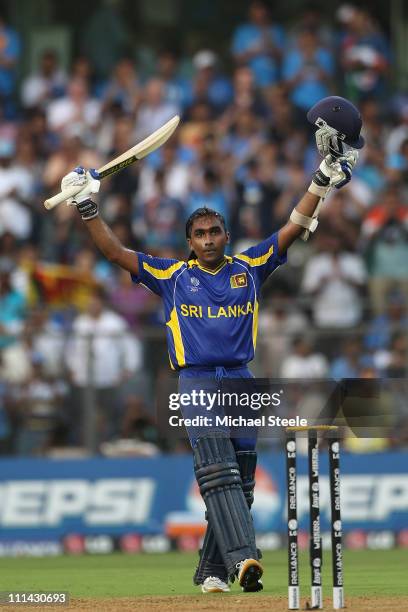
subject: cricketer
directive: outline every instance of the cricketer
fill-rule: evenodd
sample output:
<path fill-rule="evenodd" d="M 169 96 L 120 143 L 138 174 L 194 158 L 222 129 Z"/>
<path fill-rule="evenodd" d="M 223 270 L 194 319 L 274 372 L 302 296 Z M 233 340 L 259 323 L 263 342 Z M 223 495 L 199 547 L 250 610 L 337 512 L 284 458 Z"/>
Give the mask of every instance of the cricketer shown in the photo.
<path fill-rule="evenodd" d="M 313 176 L 310 186 L 293 210 L 286 224 L 277 232 L 255 246 L 233 256 L 224 255 L 230 237 L 223 216 L 210 208 L 199 208 L 188 218 L 186 225 L 186 237 L 190 255 L 187 261 L 154 257 L 124 247 L 98 214 L 98 205 L 91 196 L 99 190 L 98 171 L 77 168 L 62 179 L 61 188 L 82 187 L 81 191 L 67 202 L 76 206 L 95 244 L 107 258 L 129 272 L 134 282 L 143 284 L 163 299 L 165 312 L 168 350 L 171 368 L 179 372 L 179 388 L 181 392 L 190 392 L 198 379 L 211 380 L 216 388 L 224 379 L 253 379 L 247 364 L 253 359 L 256 343 L 259 293 L 263 283 L 276 268 L 285 263 L 287 250 L 299 236 L 306 240 L 317 227 L 319 210 L 329 190 L 342 187 L 349 182 L 364 140 L 360 134 L 362 125 L 360 113 L 349 101 L 339 97 L 329 97 L 318 102 L 308 113 L 308 119 L 316 128 L 316 143 L 323 160 Z M 244 591 L 256 592 L 263 588 L 261 578 L 263 570 L 257 548 L 250 510 L 254 497 L 256 460 L 256 432 L 250 431 L 243 437 L 231 437 L 227 427 L 220 426 L 209 431 L 204 427 L 187 427 L 193 454 L 195 475 L 206 506 L 207 527 L 194 580 L 204 593 L 229 591 L 229 583 L 236 579 Z M 196 406 L 182 407 L 183 417 L 191 420 L 195 415 Z"/>

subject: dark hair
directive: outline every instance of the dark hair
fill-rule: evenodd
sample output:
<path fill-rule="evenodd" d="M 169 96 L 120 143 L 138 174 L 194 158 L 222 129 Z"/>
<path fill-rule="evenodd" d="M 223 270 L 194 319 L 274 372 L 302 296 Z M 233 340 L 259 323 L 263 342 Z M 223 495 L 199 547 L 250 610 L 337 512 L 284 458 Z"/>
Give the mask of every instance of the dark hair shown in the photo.
<path fill-rule="evenodd" d="M 186 223 L 186 238 L 191 238 L 191 232 L 193 224 L 196 219 L 208 217 L 214 217 L 218 219 L 221 223 L 223 227 L 225 232 L 227 231 L 226 226 L 225 218 L 218 212 L 213 209 L 206 207 L 202 207 L 197 209 L 191 214 Z M 189 255 L 188 260 L 189 260 L 198 258 L 193 250 L 192 250 Z"/>
<path fill-rule="evenodd" d="M 196 219 L 208 217 L 214 217 L 218 219 L 221 223 L 226 232 L 226 225 L 225 218 L 218 212 L 213 209 L 207 207 L 203 207 L 197 209 L 191 214 L 186 223 L 186 238 L 191 238 L 191 232 L 193 223 Z"/>

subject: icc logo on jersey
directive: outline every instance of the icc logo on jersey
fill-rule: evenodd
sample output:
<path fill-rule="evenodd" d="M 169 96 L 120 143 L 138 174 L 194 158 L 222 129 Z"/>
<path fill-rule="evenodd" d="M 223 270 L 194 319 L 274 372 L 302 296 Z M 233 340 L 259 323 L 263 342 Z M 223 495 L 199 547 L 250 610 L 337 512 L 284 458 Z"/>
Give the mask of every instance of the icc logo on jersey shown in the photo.
<path fill-rule="evenodd" d="M 199 279 L 195 277 L 191 277 L 190 279 L 190 283 L 194 286 L 190 287 L 191 292 L 196 292 L 200 289 L 198 288 L 200 283 Z"/>

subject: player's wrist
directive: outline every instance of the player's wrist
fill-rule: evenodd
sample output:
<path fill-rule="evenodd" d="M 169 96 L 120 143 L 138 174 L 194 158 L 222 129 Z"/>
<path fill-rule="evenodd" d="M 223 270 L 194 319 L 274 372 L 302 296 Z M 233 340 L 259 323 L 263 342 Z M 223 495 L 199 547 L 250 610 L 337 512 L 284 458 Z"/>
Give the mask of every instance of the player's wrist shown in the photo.
<path fill-rule="evenodd" d="M 318 185 L 313 179 L 311 183 L 309 186 L 307 191 L 320 198 L 320 199 L 324 199 L 330 187 L 330 185 L 325 186 L 323 185 Z"/>
<path fill-rule="evenodd" d="M 325 160 L 323 160 L 319 167 L 313 175 L 312 177 L 312 181 L 308 189 L 309 192 L 319 197 L 320 198 L 324 198 L 330 188 L 330 175 L 328 166 Z"/>
<path fill-rule="evenodd" d="M 84 221 L 88 221 L 98 216 L 99 212 L 97 203 L 96 203 L 87 196 L 86 199 L 82 200 L 76 204 L 77 209 L 81 216 Z"/>

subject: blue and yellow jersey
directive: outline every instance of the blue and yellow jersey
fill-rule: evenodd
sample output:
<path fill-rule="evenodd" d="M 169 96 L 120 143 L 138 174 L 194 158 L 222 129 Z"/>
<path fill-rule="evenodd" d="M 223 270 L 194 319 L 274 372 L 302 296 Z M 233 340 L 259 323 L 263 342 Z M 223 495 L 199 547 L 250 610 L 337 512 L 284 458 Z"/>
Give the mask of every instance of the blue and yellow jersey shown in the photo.
<path fill-rule="evenodd" d="M 211 270 L 204 268 L 194 259 L 187 262 L 154 257 L 138 252 L 139 276 L 132 275 L 132 280 L 146 286 L 163 299 L 165 312 L 168 348 L 171 367 L 176 370 L 188 366 L 231 366 L 245 364 L 253 359 L 256 346 L 259 292 L 262 284 L 275 269 L 286 261 L 286 255 L 278 256 L 278 234 L 276 233 L 264 241 L 232 257 L 226 256 L 217 269 Z"/>

